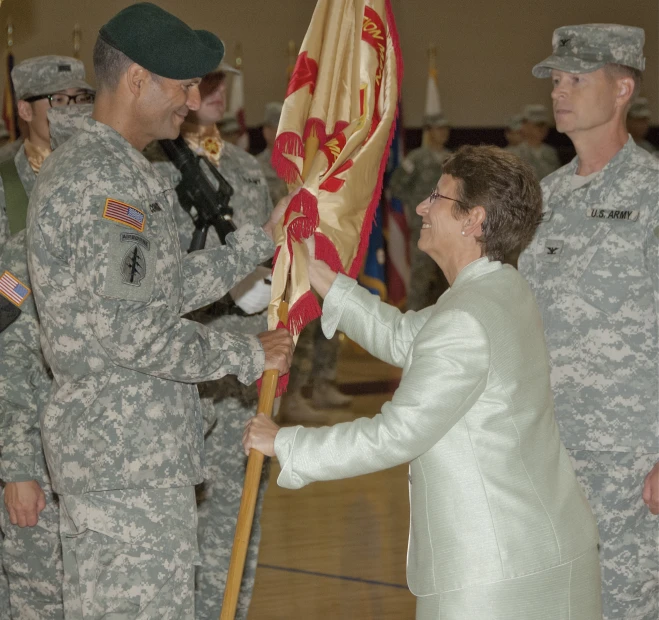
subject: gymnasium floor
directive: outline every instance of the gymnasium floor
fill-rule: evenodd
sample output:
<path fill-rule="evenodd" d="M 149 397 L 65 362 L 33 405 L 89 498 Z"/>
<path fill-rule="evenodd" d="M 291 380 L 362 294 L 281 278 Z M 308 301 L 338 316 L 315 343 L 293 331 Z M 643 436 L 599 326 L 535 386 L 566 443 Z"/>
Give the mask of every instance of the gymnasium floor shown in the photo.
<path fill-rule="evenodd" d="M 370 475 L 343 481 L 316 483 L 297 491 L 284 490 L 275 485 L 280 468 L 274 458 L 261 524 L 263 532 L 255 589 L 249 620 L 413 620 L 415 603 L 405 584 L 405 567 L 409 518 L 407 465 Z M 356 396 L 349 409 L 336 410 L 342 421 L 359 416 L 376 414 L 390 397 L 400 375 L 399 371 L 375 360 L 351 342 L 344 340 L 341 350 L 338 381 L 342 390 Z"/>

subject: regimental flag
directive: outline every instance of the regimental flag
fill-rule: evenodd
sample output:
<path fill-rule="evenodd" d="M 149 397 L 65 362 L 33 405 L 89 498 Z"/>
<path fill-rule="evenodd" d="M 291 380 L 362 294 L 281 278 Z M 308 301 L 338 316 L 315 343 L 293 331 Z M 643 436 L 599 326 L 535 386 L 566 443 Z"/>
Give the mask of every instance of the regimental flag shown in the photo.
<path fill-rule="evenodd" d="M 278 310 L 283 298 L 289 302 L 288 327 L 295 336 L 311 320 L 321 313 L 310 287 L 307 270 L 308 252 L 303 239 L 314 237 L 316 256 L 337 270 L 356 278 L 367 250 L 369 234 L 380 198 L 382 180 L 388 157 L 388 148 L 392 139 L 402 73 L 402 60 L 390 0 L 318 0 L 288 87 L 272 157 L 273 166 L 281 178 L 287 181 L 290 189 L 302 188 L 292 200 L 277 232 L 277 246 L 272 284 L 272 299 L 269 309 L 269 326 L 272 330 L 279 325 Z"/>
<path fill-rule="evenodd" d="M 245 117 L 245 111 L 244 82 L 242 68 L 239 73 L 233 75 L 231 86 L 227 116 L 236 118 L 241 131 L 237 144 L 247 152 L 249 149 L 249 135 L 246 124 Z"/>
<path fill-rule="evenodd" d="M 8 271 L 4 271 L 0 277 L 0 293 L 16 306 L 20 306 L 32 291 Z"/>
<path fill-rule="evenodd" d="M 5 79 L 2 115 L 11 142 L 15 141 L 19 136 L 17 109 L 15 94 L 11 77 L 11 73 L 14 66 L 14 56 L 9 48 L 5 55 Z"/>
<path fill-rule="evenodd" d="M 405 308 L 410 282 L 410 236 L 402 201 L 393 195 L 386 188 L 384 197 L 385 233 L 387 255 L 386 268 L 386 277 L 388 301 L 397 307 Z M 392 174 L 401 163 L 404 156 L 403 146 L 404 142 L 402 133 L 403 129 L 402 114 L 399 114 L 389 156 L 385 178 L 385 187 L 387 187 Z"/>
<path fill-rule="evenodd" d="M 361 285 L 365 287 L 371 292 L 380 296 L 383 301 L 387 301 L 386 272 L 386 257 L 385 242 L 384 219 L 384 199 L 378 206 L 375 213 L 375 217 L 369 238 L 368 248 L 362 269 L 358 279 Z"/>

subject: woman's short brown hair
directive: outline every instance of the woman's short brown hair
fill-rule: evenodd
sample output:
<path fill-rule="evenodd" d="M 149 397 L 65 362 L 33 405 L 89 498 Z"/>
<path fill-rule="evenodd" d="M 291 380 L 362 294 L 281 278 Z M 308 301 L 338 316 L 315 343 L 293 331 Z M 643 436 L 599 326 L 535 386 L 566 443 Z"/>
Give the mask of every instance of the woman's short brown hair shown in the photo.
<path fill-rule="evenodd" d="M 491 260 L 503 260 L 507 256 L 517 254 L 530 243 L 540 222 L 542 211 L 542 191 L 533 169 L 514 154 L 494 146 L 462 146 L 443 163 L 443 173 L 458 179 L 458 202 L 453 203 L 454 215 L 466 214 L 475 206 L 482 206 L 486 212 L 486 217 L 482 225 L 482 236 L 476 240 L 483 245 L 483 254 Z"/>

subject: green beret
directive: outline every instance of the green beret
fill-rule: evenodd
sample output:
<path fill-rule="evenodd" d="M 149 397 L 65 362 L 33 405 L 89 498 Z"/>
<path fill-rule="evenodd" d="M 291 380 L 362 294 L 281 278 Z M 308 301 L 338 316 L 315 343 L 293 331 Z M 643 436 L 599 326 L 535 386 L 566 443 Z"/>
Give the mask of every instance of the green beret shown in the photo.
<path fill-rule="evenodd" d="M 178 18 L 152 3 L 144 2 L 130 5 L 118 13 L 100 29 L 99 36 L 103 41 L 123 53 L 134 62 L 155 74 L 167 78 L 181 80 L 201 77 L 215 70 L 224 56 L 224 46 L 221 40 L 211 32 L 203 30 L 193 30 Z"/>

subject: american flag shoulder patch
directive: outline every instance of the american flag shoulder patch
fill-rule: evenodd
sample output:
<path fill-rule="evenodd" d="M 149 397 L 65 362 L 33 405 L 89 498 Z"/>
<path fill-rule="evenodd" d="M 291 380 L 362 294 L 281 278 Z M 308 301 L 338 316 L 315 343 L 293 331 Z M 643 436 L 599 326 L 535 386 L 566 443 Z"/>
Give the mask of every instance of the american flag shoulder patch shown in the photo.
<path fill-rule="evenodd" d="M 130 227 L 139 232 L 143 232 L 145 223 L 145 213 L 139 209 L 129 204 L 107 197 L 103 213 L 103 218 Z"/>
<path fill-rule="evenodd" d="M 31 289 L 25 285 L 8 271 L 4 271 L 0 277 L 0 294 L 6 298 L 17 307 L 20 307 L 25 300 L 31 293 Z"/>

